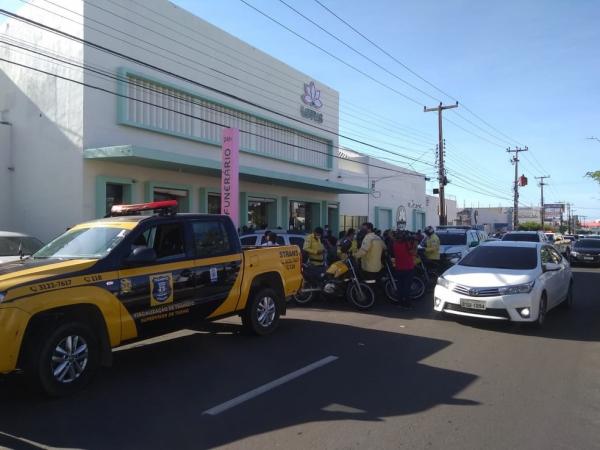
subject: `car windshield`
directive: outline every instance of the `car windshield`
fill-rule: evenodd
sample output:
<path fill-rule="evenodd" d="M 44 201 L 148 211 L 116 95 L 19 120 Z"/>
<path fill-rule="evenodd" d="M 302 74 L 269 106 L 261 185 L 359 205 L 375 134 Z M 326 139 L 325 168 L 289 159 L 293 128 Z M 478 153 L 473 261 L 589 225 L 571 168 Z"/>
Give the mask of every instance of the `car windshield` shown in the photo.
<path fill-rule="evenodd" d="M 508 233 L 501 239 L 504 241 L 511 241 L 532 242 L 540 242 L 539 236 L 535 233 Z"/>
<path fill-rule="evenodd" d="M 0 256 L 16 256 L 20 254 L 20 249 L 23 255 L 31 255 L 40 249 L 43 244 L 38 239 L 27 236 L 12 236 L 8 237 L 0 237 Z"/>
<path fill-rule="evenodd" d="M 574 248 L 599 248 L 600 250 L 600 239 L 585 239 L 577 241 L 574 245 Z"/>
<path fill-rule="evenodd" d="M 96 259 L 104 257 L 122 241 L 124 237 L 128 234 L 129 230 L 116 227 L 92 227 L 88 228 L 79 228 L 68 231 L 43 247 L 33 255 L 33 258 L 56 258 L 73 259 L 77 258 Z"/>
<path fill-rule="evenodd" d="M 537 268 L 537 252 L 535 247 L 518 247 L 488 246 L 484 245 L 476 248 L 462 259 L 458 264 L 462 266 L 503 269 L 518 270 L 531 270 Z"/>
<path fill-rule="evenodd" d="M 460 233 L 440 233 L 438 235 L 441 245 L 466 245 L 466 234 Z"/>

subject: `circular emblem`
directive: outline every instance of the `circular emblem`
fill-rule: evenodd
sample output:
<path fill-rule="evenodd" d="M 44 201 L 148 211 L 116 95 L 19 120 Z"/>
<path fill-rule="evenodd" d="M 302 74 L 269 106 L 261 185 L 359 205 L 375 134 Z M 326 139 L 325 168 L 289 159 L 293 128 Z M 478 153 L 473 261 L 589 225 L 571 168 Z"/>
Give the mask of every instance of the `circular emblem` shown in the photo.
<path fill-rule="evenodd" d="M 469 295 L 474 296 L 478 296 L 479 292 L 478 289 L 469 289 Z"/>

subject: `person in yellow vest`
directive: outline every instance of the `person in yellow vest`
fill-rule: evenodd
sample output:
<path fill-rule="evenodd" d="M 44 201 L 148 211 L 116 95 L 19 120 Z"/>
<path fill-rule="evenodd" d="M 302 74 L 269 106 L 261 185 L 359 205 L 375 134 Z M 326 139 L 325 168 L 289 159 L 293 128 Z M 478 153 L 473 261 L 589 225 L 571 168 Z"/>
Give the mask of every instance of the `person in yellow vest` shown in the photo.
<path fill-rule="evenodd" d="M 424 241 L 425 246 L 424 255 L 426 259 L 431 261 L 435 263 L 439 262 L 440 258 L 440 242 L 439 238 L 435 233 L 433 227 L 429 226 L 424 230 L 426 237 Z"/>
<path fill-rule="evenodd" d="M 373 280 L 377 279 L 379 274 L 383 268 L 382 261 L 382 255 L 385 249 L 384 241 L 378 235 L 374 233 L 373 224 L 371 223 L 364 223 L 362 226 L 366 234 L 362 241 L 361 247 L 357 251 L 355 255 L 356 259 L 360 259 L 364 278 L 367 280 Z"/>
<path fill-rule="evenodd" d="M 324 246 L 322 242 L 323 230 L 321 227 L 316 227 L 313 231 L 313 233 L 308 235 L 304 241 L 303 250 L 308 256 L 310 264 L 315 265 L 323 265 L 324 261 Z"/>

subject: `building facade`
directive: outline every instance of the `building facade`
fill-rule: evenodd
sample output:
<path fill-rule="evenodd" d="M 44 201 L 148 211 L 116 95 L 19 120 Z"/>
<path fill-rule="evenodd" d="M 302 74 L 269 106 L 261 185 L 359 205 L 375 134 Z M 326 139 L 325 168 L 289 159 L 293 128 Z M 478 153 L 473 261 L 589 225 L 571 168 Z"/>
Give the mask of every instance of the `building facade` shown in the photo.
<path fill-rule="evenodd" d="M 3 172 L 0 182 L 0 208 L 11 213 L 0 216 L 0 228 L 26 232 L 47 240 L 79 221 L 105 216 L 112 204 L 168 199 L 178 199 L 179 211 L 220 213 L 221 133 L 226 126 L 240 129 L 240 226 L 305 229 L 328 223 L 334 230 L 340 226 L 340 194 L 363 198 L 369 190 L 366 182 L 362 185 L 344 179 L 337 155 L 339 95 L 335 90 L 273 58 L 165 0 L 147 0 L 143 13 L 133 10 L 125 3 L 118 7 L 104 0 L 68 2 L 69 14 L 59 5 L 43 5 L 57 15 L 38 9 L 35 0 L 17 13 L 74 36 L 69 38 L 12 19 L 0 24 L 0 29 L 22 48 L 1 43 L 0 51 L 5 59 L 22 65 L 0 62 L 0 162 Z"/>
<path fill-rule="evenodd" d="M 348 149 L 342 149 L 340 153 L 341 158 L 338 164 L 340 181 L 349 182 L 368 189 L 368 193 L 363 195 L 345 194 L 340 194 L 340 228 L 344 230 L 351 228 L 356 228 L 366 221 L 372 222 L 376 228 L 383 230 L 401 228 L 414 231 L 422 229 L 433 220 L 437 220 L 437 217 L 429 217 L 427 209 L 427 200 L 425 192 L 425 175 Z"/>

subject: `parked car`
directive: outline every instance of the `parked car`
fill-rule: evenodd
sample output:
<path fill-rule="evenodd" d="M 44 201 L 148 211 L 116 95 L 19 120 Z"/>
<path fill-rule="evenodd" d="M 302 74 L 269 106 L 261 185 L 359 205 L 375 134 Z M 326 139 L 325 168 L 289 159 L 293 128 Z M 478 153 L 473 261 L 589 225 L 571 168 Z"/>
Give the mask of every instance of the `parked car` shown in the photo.
<path fill-rule="evenodd" d="M 564 238 L 570 242 L 572 243 L 578 239 L 579 238 L 575 235 L 564 235 Z"/>
<path fill-rule="evenodd" d="M 457 260 L 461 258 L 487 238 L 487 234 L 480 230 L 444 227 L 435 229 L 440 241 L 440 255 L 442 259 L 449 260 Z"/>
<path fill-rule="evenodd" d="M 22 369 L 36 386 L 52 396 L 69 394 L 88 383 L 99 366 L 111 364 L 111 349 L 125 343 L 185 328 L 191 324 L 238 315 L 246 329 L 254 334 L 265 335 L 274 332 L 286 310 L 286 300 L 297 292 L 302 283 L 301 252 L 294 246 L 242 249 L 233 223 L 228 216 L 200 214 L 175 214 L 176 200 L 146 204 L 112 206 L 113 214 L 120 215 L 76 225 L 35 253 L 32 257 L 0 266 L 0 374 Z M 132 215 L 146 210 L 160 211 L 155 215 Z"/>
<path fill-rule="evenodd" d="M 280 245 L 298 245 L 302 250 L 306 235 L 295 233 L 289 233 L 285 230 L 280 230 L 274 229 L 270 231 L 277 233 L 277 243 Z M 240 236 L 240 241 L 243 246 L 261 246 L 264 242 L 264 236 L 265 230 L 260 230 L 253 233 L 244 234 Z"/>
<path fill-rule="evenodd" d="M 23 257 L 31 255 L 41 248 L 44 244 L 36 238 L 25 234 L 13 232 L 0 231 L 0 264 L 21 259 Z"/>
<path fill-rule="evenodd" d="M 546 235 L 541 231 L 513 231 L 507 233 L 502 237 L 502 241 L 528 242 L 537 242 L 544 243 L 548 242 Z"/>
<path fill-rule="evenodd" d="M 585 239 L 580 239 L 573 244 L 570 255 L 570 260 L 572 265 L 579 264 L 593 264 L 600 265 L 600 239 L 595 239 L 583 238 Z"/>
<path fill-rule="evenodd" d="M 496 242 L 483 243 L 467 255 L 456 265 L 447 270 L 438 280 L 434 293 L 434 309 L 439 312 L 462 316 L 520 322 L 533 322 L 541 326 L 548 311 L 562 303 L 566 306 L 571 306 L 573 301 L 573 279 L 569 263 L 554 247 L 546 243 L 528 242 L 500 241 Z"/>

